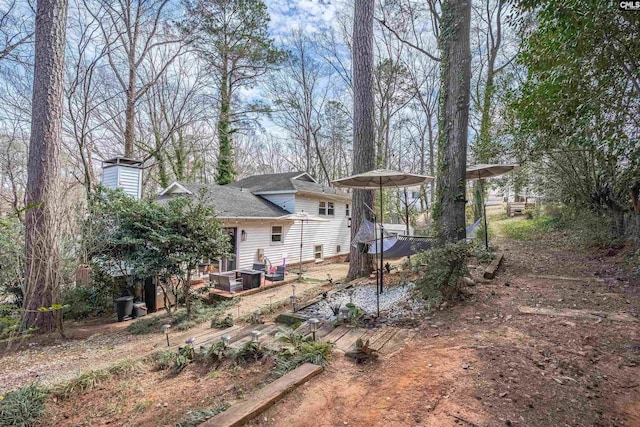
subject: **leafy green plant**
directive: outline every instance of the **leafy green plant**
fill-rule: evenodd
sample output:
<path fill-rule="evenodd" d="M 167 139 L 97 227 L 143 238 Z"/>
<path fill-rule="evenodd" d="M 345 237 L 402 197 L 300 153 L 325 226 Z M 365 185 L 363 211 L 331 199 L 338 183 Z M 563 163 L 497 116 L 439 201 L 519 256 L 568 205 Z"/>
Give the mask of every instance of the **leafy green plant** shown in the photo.
<path fill-rule="evenodd" d="M 324 366 L 331 360 L 332 346 L 330 343 L 315 341 L 302 340 L 296 342 L 296 345 L 282 348 L 276 359 L 274 373 L 274 377 L 280 377 L 305 363 L 311 363 Z"/>
<path fill-rule="evenodd" d="M 215 406 L 208 408 L 201 409 L 193 411 L 189 411 L 185 414 L 180 422 L 176 424 L 176 427 L 193 427 L 197 426 L 211 418 L 216 415 L 228 409 L 231 405 L 225 402 L 223 402 Z"/>
<path fill-rule="evenodd" d="M 458 297 L 462 290 L 461 280 L 467 272 L 467 260 L 473 255 L 470 246 L 466 242 L 462 241 L 457 243 L 434 247 L 427 251 L 417 254 L 412 260 L 413 271 L 419 276 L 416 282 L 416 286 L 420 291 L 423 298 L 432 304 L 436 305 L 445 300 L 452 300 Z"/>
<path fill-rule="evenodd" d="M 8 393 L 0 401 L 0 427 L 11 427 L 9 426 L 22 427 L 33 426 L 44 411 L 45 407 L 45 401 L 49 394 L 47 390 L 35 384 L 27 386 Z"/>
<path fill-rule="evenodd" d="M 177 352 L 170 350 L 166 350 L 155 354 L 154 359 L 154 364 L 156 368 L 160 370 L 164 370 L 169 368 L 173 366 L 177 356 Z"/>
<path fill-rule="evenodd" d="M 181 372 L 184 368 L 192 362 L 195 356 L 195 349 L 191 346 L 180 347 L 176 354 L 173 365 L 173 372 L 177 373 Z"/>
<path fill-rule="evenodd" d="M 359 307 L 352 303 L 348 303 L 345 305 L 349 310 L 349 315 L 347 319 L 345 319 L 345 323 L 351 324 L 355 326 L 359 326 L 365 313 L 365 311 Z"/>
<path fill-rule="evenodd" d="M 240 348 L 234 351 L 231 357 L 237 362 L 255 362 L 260 360 L 268 354 L 268 350 L 261 346 L 259 342 L 249 341 Z"/>
<path fill-rule="evenodd" d="M 226 358 L 226 354 L 228 350 L 224 343 L 221 341 L 217 341 L 204 351 L 202 355 L 205 360 L 216 363 L 221 361 Z"/>

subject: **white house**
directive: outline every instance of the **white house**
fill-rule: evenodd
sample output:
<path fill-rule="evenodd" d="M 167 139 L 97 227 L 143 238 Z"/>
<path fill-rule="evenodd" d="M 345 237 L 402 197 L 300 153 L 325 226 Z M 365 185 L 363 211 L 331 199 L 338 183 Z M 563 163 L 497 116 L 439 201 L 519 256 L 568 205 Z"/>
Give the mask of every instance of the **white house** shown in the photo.
<path fill-rule="evenodd" d="M 251 268 L 253 263 L 268 258 L 272 265 L 295 264 L 300 261 L 300 246 L 302 241 L 302 261 L 307 262 L 348 254 L 350 241 L 351 195 L 321 184 L 305 172 L 292 172 L 252 176 L 228 185 L 205 184 L 174 182 L 160 193 L 159 200 L 182 195 L 198 194 L 203 190 L 206 198 L 214 205 L 218 218 L 229 233 L 235 258 L 222 261 L 221 271 Z M 302 212 L 325 219 L 321 222 L 292 220 L 287 218 L 289 214 Z"/>

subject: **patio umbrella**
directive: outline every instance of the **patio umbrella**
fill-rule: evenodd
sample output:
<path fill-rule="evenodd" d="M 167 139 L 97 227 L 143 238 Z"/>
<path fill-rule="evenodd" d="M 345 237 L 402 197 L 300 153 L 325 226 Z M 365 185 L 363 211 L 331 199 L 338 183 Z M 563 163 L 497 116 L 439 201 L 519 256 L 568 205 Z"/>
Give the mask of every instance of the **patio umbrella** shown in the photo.
<path fill-rule="evenodd" d="M 380 192 L 380 222 L 381 226 L 380 235 L 380 243 L 382 246 L 383 240 L 383 205 L 382 188 L 399 187 L 405 187 L 433 181 L 433 177 L 383 169 L 378 169 L 332 181 L 332 184 L 341 187 L 364 189 L 378 189 Z M 383 271 L 384 251 L 380 249 L 379 283 L 377 295 L 383 291 Z"/>
<path fill-rule="evenodd" d="M 496 177 L 514 170 L 520 166 L 513 164 L 476 164 L 478 165 L 468 166 L 466 172 L 466 180 L 480 180 L 481 194 L 484 199 L 483 180 L 489 178 Z M 488 234 L 487 225 L 486 206 L 483 199 L 484 235 L 485 233 L 485 249 L 488 250 Z"/>
<path fill-rule="evenodd" d="M 315 216 L 303 211 L 291 214 L 280 217 L 280 219 L 299 221 L 301 221 L 300 247 L 299 258 L 299 276 L 302 276 L 302 261 L 303 243 L 304 223 L 305 221 L 320 222 L 327 222 L 330 220 Z"/>

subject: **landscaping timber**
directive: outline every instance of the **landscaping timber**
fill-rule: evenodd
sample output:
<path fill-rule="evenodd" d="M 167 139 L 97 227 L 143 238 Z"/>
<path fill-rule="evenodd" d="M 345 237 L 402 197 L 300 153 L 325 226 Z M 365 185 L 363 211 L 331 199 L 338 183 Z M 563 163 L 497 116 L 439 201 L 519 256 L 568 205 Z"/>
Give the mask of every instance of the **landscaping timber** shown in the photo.
<path fill-rule="evenodd" d="M 495 275 L 496 270 L 498 269 L 501 262 L 505 253 L 501 252 L 496 255 L 496 257 L 491 263 L 485 270 L 483 275 L 484 279 L 493 279 Z"/>
<path fill-rule="evenodd" d="M 204 423 L 200 424 L 201 427 L 231 427 L 243 425 L 255 417 L 263 412 L 286 394 L 290 392 L 297 387 L 305 383 L 322 372 L 323 368 L 317 365 L 306 363 L 266 386 L 250 396 L 244 401 L 232 406 L 227 410 L 215 416 Z"/>

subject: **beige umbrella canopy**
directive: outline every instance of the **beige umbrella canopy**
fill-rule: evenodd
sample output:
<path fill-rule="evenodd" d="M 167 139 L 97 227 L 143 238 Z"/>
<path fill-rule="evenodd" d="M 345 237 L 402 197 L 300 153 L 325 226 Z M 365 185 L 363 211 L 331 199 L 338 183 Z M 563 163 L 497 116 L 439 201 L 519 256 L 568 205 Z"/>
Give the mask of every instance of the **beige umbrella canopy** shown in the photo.
<path fill-rule="evenodd" d="M 315 216 L 303 211 L 291 214 L 280 217 L 279 219 L 289 220 L 296 221 L 301 221 L 300 247 L 299 260 L 299 275 L 302 276 L 302 257 L 303 245 L 304 223 L 305 221 L 310 222 L 327 222 L 330 220 L 316 216 Z"/>
<path fill-rule="evenodd" d="M 520 167 L 519 165 L 511 164 L 476 164 L 478 165 L 468 166 L 466 172 L 466 179 L 471 180 L 485 179 L 495 177 L 514 170 Z"/>
<path fill-rule="evenodd" d="M 406 187 L 433 181 L 433 177 L 429 176 L 407 173 L 397 171 L 382 169 L 378 169 L 347 177 L 332 181 L 333 184 L 339 187 L 343 187 L 363 189 L 376 189 L 394 187 Z"/>
<path fill-rule="evenodd" d="M 478 165 L 468 166 L 466 172 L 466 180 L 481 180 L 499 176 L 517 169 L 520 165 L 510 164 L 476 164 Z M 485 249 L 488 250 L 488 237 L 487 224 L 486 207 L 483 199 L 484 232 L 485 238 Z M 481 193 L 484 194 L 482 187 L 482 180 L 481 183 Z"/>
<path fill-rule="evenodd" d="M 405 187 L 433 181 L 433 177 L 429 176 L 414 174 L 391 170 L 383 169 L 378 169 L 347 177 L 332 181 L 335 186 L 362 189 L 378 189 L 380 192 L 380 224 L 383 224 L 383 212 L 382 205 L 383 201 L 382 192 L 382 188 L 399 187 Z M 384 252 L 381 247 L 380 253 L 379 282 L 377 296 L 379 299 L 379 293 L 383 291 L 383 266 Z M 383 230 L 381 226 L 380 233 L 380 243 L 382 246 L 383 240 Z"/>

